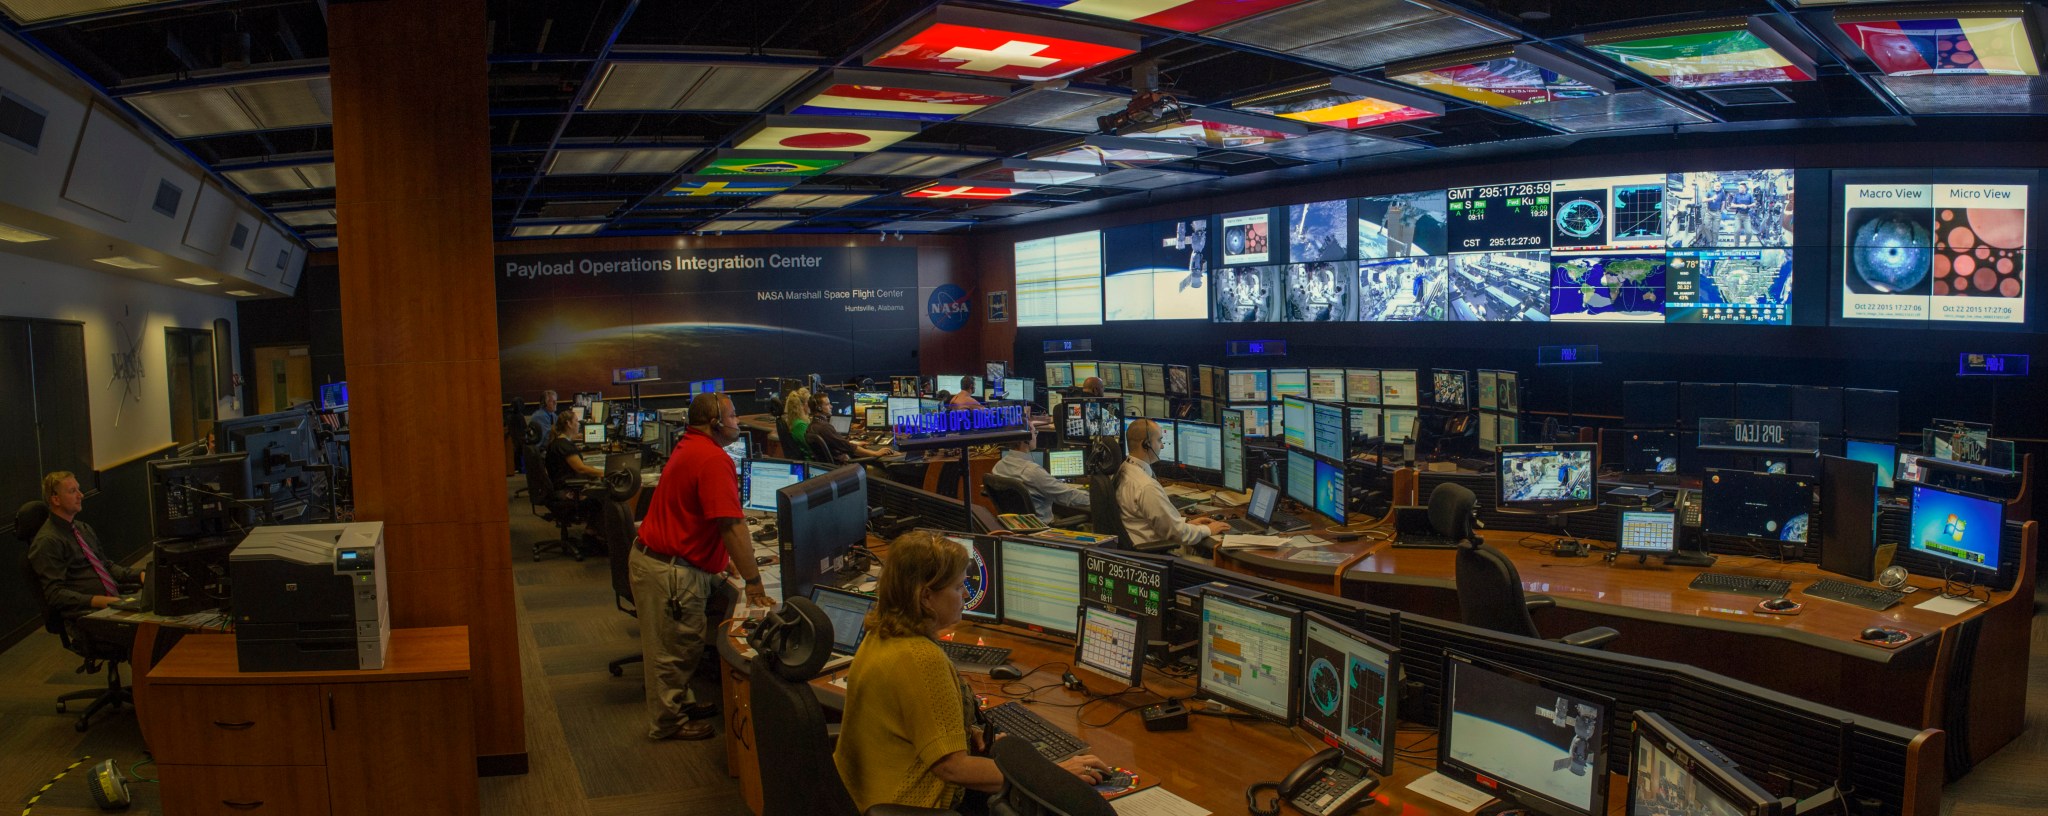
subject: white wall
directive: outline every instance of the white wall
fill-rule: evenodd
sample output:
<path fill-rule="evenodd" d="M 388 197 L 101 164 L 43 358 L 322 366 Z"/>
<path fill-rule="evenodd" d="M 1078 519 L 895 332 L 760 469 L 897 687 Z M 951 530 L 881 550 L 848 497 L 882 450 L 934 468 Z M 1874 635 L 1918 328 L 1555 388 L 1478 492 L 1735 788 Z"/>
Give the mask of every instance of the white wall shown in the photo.
<path fill-rule="evenodd" d="M 214 319 L 236 320 L 234 298 L 197 292 L 35 259 L 0 253 L 0 316 L 63 320 L 83 322 L 89 407 L 91 417 L 94 469 L 102 470 L 172 445 L 165 328 L 211 329 Z M 128 342 L 136 346 L 144 375 L 133 389 L 113 378 L 113 354 L 128 350 Z M 233 356 L 228 365 L 238 366 L 240 336 L 237 326 Z"/>

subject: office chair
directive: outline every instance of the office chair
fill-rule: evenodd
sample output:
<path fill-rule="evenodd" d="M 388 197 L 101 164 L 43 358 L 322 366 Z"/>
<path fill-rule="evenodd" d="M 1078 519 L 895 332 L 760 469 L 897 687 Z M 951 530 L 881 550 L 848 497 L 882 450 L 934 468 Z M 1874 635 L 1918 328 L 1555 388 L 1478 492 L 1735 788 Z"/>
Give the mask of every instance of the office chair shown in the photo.
<path fill-rule="evenodd" d="M 607 549 L 615 606 L 619 611 L 638 619 L 629 567 L 629 559 L 635 538 L 634 511 L 638 490 L 634 494 L 622 500 L 609 497 L 601 504 L 597 521 L 599 533 Z M 608 669 L 613 677 L 622 677 L 624 666 L 644 661 L 644 654 L 637 650 L 632 653 L 609 662 Z"/>
<path fill-rule="evenodd" d="M 74 673 L 88 674 L 100 671 L 104 663 L 107 683 L 105 689 L 68 692 L 55 698 L 57 713 L 68 713 L 69 703 L 84 700 L 91 701 L 75 722 L 74 729 L 82 733 L 89 728 L 91 718 L 104 709 L 133 704 L 132 690 L 121 682 L 119 666 L 129 655 L 119 644 L 91 637 L 82 629 L 78 639 L 73 639 L 62 615 L 47 605 L 41 579 L 24 551 L 21 566 L 27 592 L 33 598 L 42 619 L 44 630 L 59 637 L 61 646 L 84 659 Z M 48 506 L 42 501 L 31 501 L 21 506 L 14 518 L 16 537 L 26 545 L 30 545 L 49 517 Z"/>
<path fill-rule="evenodd" d="M 990 799 L 989 808 L 991 816 L 1115 816 L 1116 812 L 1104 797 L 1091 786 L 1043 756 L 1025 739 L 1001 739 L 993 744 L 991 754 L 1004 779 L 1001 790 Z"/>
<path fill-rule="evenodd" d="M 1024 482 L 1016 478 L 990 473 L 982 476 L 982 493 L 991 500 L 1000 514 L 1036 514 L 1036 507 Z M 1059 505 L 1053 505 L 1055 514 L 1053 518 L 1040 519 L 1051 526 L 1063 529 L 1082 530 L 1089 529 L 1092 522 L 1091 514 L 1072 513 L 1059 516 Z"/>
<path fill-rule="evenodd" d="M 539 448 L 529 446 L 526 450 L 528 461 L 535 464 L 528 467 L 525 474 L 530 504 L 533 514 L 556 525 L 560 535 L 559 539 L 537 542 L 533 545 L 532 560 L 541 561 L 543 553 L 550 551 L 568 555 L 580 563 L 585 557 L 575 541 L 569 537 L 569 528 L 576 524 L 587 524 L 581 499 L 574 491 L 557 494 L 558 488 L 549 477 L 544 466 Z"/>
<path fill-rule="evenodd" d="M 967 476 L 962 463 L 956 457 L 940 461 L 935 492 L 943 496 L 957 499 L 962 498 L 967 494 L 963 486 Z"/>
<path fill-rule="evenodd" d="M 764 769 L 762 816 L 860 816 L 832 760 L 833 742 L 828 733 L 824 714 L 809 683 L 829 657 L 833 634 L 830 618 L 809 599 L 797 596 L 772 609 L 748 640 L 757 652 L 747 665 L 756 753 L 762 758 L 775 758 L 772 773 Z M 954 811 L 878 804 L 866 810 L 865 816 L 943 816 Z"/>
<path fill-rule="evenodd" d="M 782 458 L 802 461 L 811 460 L 810 447 L 802 441 L 796 438 L 791 427 L 785 419 L 777 417 L 775 421 L 776 437 L 781 450 Z"/>
<path fill-rule="evenodd" d="M 1530 614 L 1534 609 L 1555 607 L 1555 600 L 1547 596 L 1526 595 L 1513 561 L 1475 535 L 1477 497 L 1463 485 L 1447 482 L 1432 489 L 1428 511 L 1432 528 L 1440 535 L 1457 539 L 1456 584 L 1462 621 L 1468 625 L 1533 638 L 1542 637 Z M 1555 639 L 1559 642 L 1591 648 L 1601 648 L 1619 636 L 1617 631 L 1607 627 L 1596 627 Z"/>

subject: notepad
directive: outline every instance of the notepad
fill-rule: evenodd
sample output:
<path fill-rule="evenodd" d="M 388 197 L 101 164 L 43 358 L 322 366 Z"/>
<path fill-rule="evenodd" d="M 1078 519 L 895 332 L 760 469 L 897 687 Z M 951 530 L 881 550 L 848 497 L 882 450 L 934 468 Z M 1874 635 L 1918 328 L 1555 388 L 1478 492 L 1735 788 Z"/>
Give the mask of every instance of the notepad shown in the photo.
<path fill-rule="evenodd" d="M 1419 778 L 1406 787 L 1410 790 L 1466 812 L 1474 811 L 1493 799 L 1491 795 L 1436 772 L 1432 772 Z"/>
<path fill-rule="evenodd" d="M 1119 816 L 1209 816 L 1212 812 L 1184 799 L 1161 787 L 1154 787 L 1111 801 L 1110 805 Z"/>

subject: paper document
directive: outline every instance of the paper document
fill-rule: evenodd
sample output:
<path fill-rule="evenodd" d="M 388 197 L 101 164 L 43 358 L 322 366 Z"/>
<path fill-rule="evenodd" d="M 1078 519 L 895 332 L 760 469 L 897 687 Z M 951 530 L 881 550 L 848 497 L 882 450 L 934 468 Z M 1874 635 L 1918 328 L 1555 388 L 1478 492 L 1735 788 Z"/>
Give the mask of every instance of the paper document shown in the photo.
<path fill-rule="evenodd" d="M 1208 500 L 1215 504 L 1227 507 L 1240 507 L 1248 502 L 1248 495 L 1241 493 L 1235 493 L 1223 490 L 1218 490 Z"/>
<path fill-rule="evenodd" d="M 1240 534 L 1223 535 L 1218 544 L 1219 548 L 1227 550 L 1259 548 L 1275 548 L 1293 545 L 1294 538 L 1283 536 Z"/>
<path fill-rule="evenodd" d="M 1111 801 L 1110 805 L 1119 816 L 1209 816 L 1212 812 L 1182 798 L 1161 787 L 1154 787 Z"/>
<path fill-rule="evenodd" d="M 1471 812 L 1493 800 L 1491 795 L 1436 772 L 1432 772 L 1408 784 L 1408 789 L 1466 812 Z"/>
<path fill-rule="evenodd" d="M 1916 608 L 1953 616 L 1958 615 L 1976 608 L 1984 602 L 1972 598 L 1943 596 L 1937 593 L 1934 597 L 1916 606 Z"/>

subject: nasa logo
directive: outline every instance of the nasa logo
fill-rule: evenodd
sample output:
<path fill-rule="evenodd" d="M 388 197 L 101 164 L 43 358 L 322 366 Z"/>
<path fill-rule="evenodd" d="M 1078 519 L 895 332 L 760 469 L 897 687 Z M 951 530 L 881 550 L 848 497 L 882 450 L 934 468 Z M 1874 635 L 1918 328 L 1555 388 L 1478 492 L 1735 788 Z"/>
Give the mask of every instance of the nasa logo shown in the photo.
<path fill-rule="evenodd" d="M 934 288 L 928 300 L 928 319 L 934 327 L 943 332 L 952 332 L 964 327 L 968 319 L 971 307 L 967 292 L 955 284 L 945 284 Z"/>

